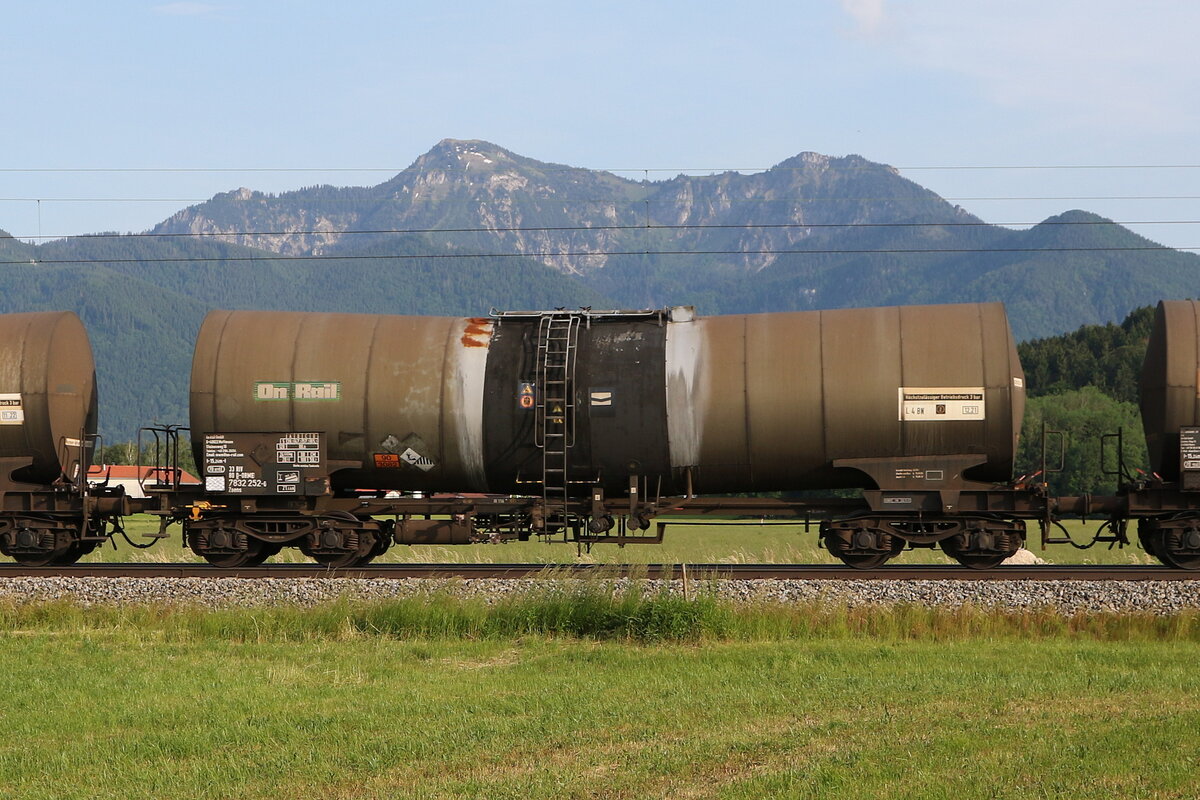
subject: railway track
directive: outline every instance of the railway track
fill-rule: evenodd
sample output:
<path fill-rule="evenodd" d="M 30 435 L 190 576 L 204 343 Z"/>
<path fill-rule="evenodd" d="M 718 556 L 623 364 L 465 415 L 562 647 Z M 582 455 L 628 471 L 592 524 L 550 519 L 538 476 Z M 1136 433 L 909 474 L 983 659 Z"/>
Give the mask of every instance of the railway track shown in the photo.
<path fill-rule="evenodd" d="M 982 572 L 953 565 L 891 565 L 871 570 L 857 570 L 838 565 L 707 564 L 596 565 L 494 564 L 458 564 L 432 563 L 381 564 L 335 570 L 308 564 L 279 564 L 221 570 L 203 563 L 109 563 L 79 564 L 63 567 L 29 567 L 9 563 L 0 565 L 0 579 L 16 577 L 195 578 L 354 578 L 385 579 L 420 578 L 470 578 L 603 577 L 692 578 L 824 580 L 1047 581 L 1200 581 L 1200 571 L 1192 572 L 1159 566 L 1105 566 L 1071 565 L 1004 566 Z"/>

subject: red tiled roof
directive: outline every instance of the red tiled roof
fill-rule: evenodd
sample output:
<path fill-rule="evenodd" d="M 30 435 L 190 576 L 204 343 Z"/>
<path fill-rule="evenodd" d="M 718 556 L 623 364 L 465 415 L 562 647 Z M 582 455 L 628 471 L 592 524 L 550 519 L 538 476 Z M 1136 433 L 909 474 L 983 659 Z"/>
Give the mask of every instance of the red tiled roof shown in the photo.
<path fill-rule="evenodd" d="M 126 480 L 157 481 L 168 477 L 165 471 L 142 465 L 140 473 L 138 467 L 134 465 L 92 465 L 88 471 L 89 482 L 101 482 L 107 478 L 113 480 Z M 180 483 L 200 483 L 199 479 L 185 471 L 181 471 Z"/>

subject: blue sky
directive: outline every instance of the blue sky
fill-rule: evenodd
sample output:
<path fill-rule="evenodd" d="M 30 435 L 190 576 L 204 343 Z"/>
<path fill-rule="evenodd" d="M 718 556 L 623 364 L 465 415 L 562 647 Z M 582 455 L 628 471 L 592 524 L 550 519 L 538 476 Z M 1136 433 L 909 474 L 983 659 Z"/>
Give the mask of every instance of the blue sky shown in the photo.
<path fill-rule="evenodd" d="M 536 159 L 666 178 L 681 170 L 762 169 L 805 150 L 837 155 L 855 153 L 902 168 L 903 173 L 994 223 L 1029 223 L 1073 207 L 1092 210 L 1123 222 L 1177 221 L 1168 225 L 1130 225 L 1154 239 L 1178 247 L 1200 247 L 1200 186 L 1200 4 L 1178 2 L 899 0 L 741 0 L 737 3 L 671 2 L 458 2 L 447 5 L 394 2 L 118 2 L 9 3 L 0 48 L 0 228 L 22 237 L 145 229 L 184 206 L 241 185 L 272 192 L 316 184 L 379 184 L 443 138 L 481 138 Z"/>

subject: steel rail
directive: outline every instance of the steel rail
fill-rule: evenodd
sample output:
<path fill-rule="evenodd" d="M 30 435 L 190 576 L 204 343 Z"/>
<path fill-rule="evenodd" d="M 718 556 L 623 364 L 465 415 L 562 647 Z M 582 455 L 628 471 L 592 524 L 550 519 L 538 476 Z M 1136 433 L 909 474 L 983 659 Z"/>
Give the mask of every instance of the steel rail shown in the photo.
<path fill-rule="evenodd" d="M 0 565 L 0 579 L 20 577 L 149 578 L 321 578 L 398 579 L 409 578 L 562 578 L 599 577 L 692 578 L 804 580 L 1061 581 L 1200 581 L 1200 571 L 1175 570 L 1162 566 L 1123 566 L 1065 565 L 1002 566 L 989 570 L 974 570 L 955 565 L 889 565 L 871 570 L 858 570 L 839 565 L 709 564 L 660 564 L 638 565 L 606 564 L 491 564 L 405 563 L 377 564 L 336 570 L 310 564 L 273 564 L 224 570 L 202 563 L 95 563 L 56 567 L 30 567 L 7 562 Z"/>

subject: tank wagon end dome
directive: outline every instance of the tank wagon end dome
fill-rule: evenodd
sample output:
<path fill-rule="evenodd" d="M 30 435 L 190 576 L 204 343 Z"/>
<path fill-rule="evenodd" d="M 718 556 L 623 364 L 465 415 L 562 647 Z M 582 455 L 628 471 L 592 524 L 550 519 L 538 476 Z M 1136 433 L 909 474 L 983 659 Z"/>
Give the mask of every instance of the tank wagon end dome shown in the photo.
<path fill-rule="evenodd" d="M 1141 372 L 1139 388 L 1142 419 L 1152 469 L 1166 480 L 1175 480 L 1179 473 L 1179 434 L 1182 427 L 1200 426 L 1200 302 L 1187 301 L 1163 301 L 1158 304 Z"/>
<path fill-rule="evenodd" d="M 25 463 L 16 476 L 19 481 L 50 484 L 64 474 L 69 476 L 78 470 L 87 438 L 96 433 L 98 404 L 93 354 L 86 329 L 75 312 L 31 312 L 0 315 L 0 457 L 15 465 Z"/>

